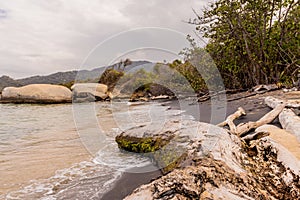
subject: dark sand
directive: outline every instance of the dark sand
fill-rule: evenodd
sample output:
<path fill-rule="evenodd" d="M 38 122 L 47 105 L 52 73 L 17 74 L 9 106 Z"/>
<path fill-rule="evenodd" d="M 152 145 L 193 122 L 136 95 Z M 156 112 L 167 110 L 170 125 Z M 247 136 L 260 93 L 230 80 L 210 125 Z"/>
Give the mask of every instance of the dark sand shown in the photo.
<path fill-rule="evenodd" d="M 269 92 L 264 94 L 229 102 L 219 105 L 220 109 L 226 109 L 226 117 L 236 111 L 238 107 L 242 107 L 246 110 L 247 115 L 235 121 L 237 124 L 246 122 L 251 121 L 256 121 L 264 115 L 271 110 L 263 102 L 264 97 L 271 95 L 272 96 L 277 96 L 282 93 L 279 91 L 275 91 L 273 92 Z M 155 172 L 141 173 L 124 173 L 120 179 L 116 183 L 114 187 L 103 196 L 102 200 L 115 200 L 122 199 L 128 195 L 133 192 L 133 190 L 142 185 L 151 182 L 151 180 L 156 179 L 161 175 L 160 171 L 153 171 Z M 180 100 L 181 106 L 178 100 L 173 101 L 166 102 L 162 104 L 166 106 L 171 106 L 171 110 L 172 109 L 186 110 L 185 114 L 191 115 L 198 121 L 209 123 L 211 123 L 211 102 L 207 101 L 202 103 L 194 103 L 193 104 L 194 100 Z M 278 122 L 274 120 L 273 125 L 280 126 Z M 214 124 L 220 122 L 225 119 L 220 118 Z M 232 96 L 228 96 L 227 99 L 234 97 Z"/>
<path fill-rule="evenodd" d="M 123 173 L 121 178 L 117 181 L 114 187 L 101 198 L 103 200 L 115 200 L 122 199 L 128 195 L 135 189 L 139 187 L 140 185 L 148 183 L 162 175 L 160 171 L 156 169 L 156 171 L 144 173 L 131 173 L 127 172 Z"/>

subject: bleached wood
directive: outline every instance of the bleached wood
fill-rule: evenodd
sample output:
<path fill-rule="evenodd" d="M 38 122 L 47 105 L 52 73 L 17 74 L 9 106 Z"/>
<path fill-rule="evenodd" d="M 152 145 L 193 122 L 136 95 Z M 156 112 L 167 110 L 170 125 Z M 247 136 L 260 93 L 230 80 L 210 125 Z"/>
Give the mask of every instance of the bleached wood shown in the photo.
<path fill-rule="evenodd" d="M 238 125 L 236 128 L 235 134 L 239 136 L 241 136 L 246 133 L 253 129 L 254 129 L 265 124 L 271 123 L 282 111 L 285 107 L 286 106 L 285 102 L 282 103 L 277 105 L 273 110 L 266 114 L 261 118 L 258 121 L 254 122 L 250 122 L 243 124 Z"/>
<path fill-rule="evenodd" d="M 235 133 L 236 131 L 236 126 L 233 121 L 241 116 L 246 115 L 246 114 L 245 110 L 241 107 L 239 107 L 237 111 L 234 113 L 228 116 L 225 121 L 217 125 L 220 127 L 223 127 L 227 125 L 229 126 L 230 130 L 230 132 Z"/>
<path fill-rule="evenodd" d="M 285 108 L 286 104 L 287 103 L 284 102 L 280 103 L 271 111 L 255 122 L 251 122 L 240 124 L 237 126 L 235 125 L 233 121 L 243 115 L 247 115 L 246 114 L 245 110 L 241 107 L 239 107 L 237 111 L 231 115 L 228 116 L 225 121 L 219 124 L 218 125 L 218 126 L 223 127 L 227 125 L 229 126 L 230 132 L 240 137 L 245 134 L 249 132 L 249 131 L 265 124 L 271 123 L 282 111 Z"/>
<path fill-rule="evenodd" d="M 284 102 L 286 103 L 286 107 L 289 108 L 300 108 L 300 103 L 296 102 L 298 101 L 288 100 L 287 101 L 285 100 L 279 99 L 271 96 L 267 96 L 269 97 L 266 97 L 264 101 L 266 105 L 270 107 L 270 108 L 274 108 L 279 104 L 283 103 Z"/>
<path fill-rule="evenodd" d="M 287 109 L 290 108 L 300 108 L 300 103 L 294 103 L 298 101 L 288 101 L 287 104 L 286 108 L 280 113 L 279 117 L 279 121 L 282 127 L 291 133 L 292 133 L 297 136 L 300 141 L 300 117 L 296 115 L 293 109 Z M 277 98 L 271 97 L 266 97 L 265 99 L 265 103 L 270 107 L 272 108 L 282 102 L 284 101 L 282 100 Z"/>

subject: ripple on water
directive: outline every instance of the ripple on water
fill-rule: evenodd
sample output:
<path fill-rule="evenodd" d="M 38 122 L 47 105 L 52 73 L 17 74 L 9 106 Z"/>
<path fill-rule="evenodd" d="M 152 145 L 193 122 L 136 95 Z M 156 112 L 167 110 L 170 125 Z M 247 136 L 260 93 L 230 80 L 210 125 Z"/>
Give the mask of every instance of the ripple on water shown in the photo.
<path fill-rule="evenodd" d="M 100 128 L 106 131 L 104 145 L 99 148 L 93 160 L 78 163 L 69 168 L 56 171 L 55 175 L 46 179 L 36 180 L 32 180 L 30 184 L 18 190 L 10 192 L 6 195 L 5 199 L 99 199 L 106 191 L 110 189 L 117 179 L 121 176 L 122 172 L 135 168 L 141 168 L 151 164 L 150 160 L 138 154 L 120 152 L 114 140 L 116 134 L 126 129 L 143 124 L 160 127 L 167 119 L 182 117 L 181 119 L 189 119 L 192 117 L 183 115 L 181 111 L 170 110 L 157 104 L 150 104 L 132 105 L 124 106 L 124 103 L 112 105 L 105 103 L 97 103 L 91 110 L 97 116 Z M 16 155 L 22 155 L 29 148 L 41 149 L 50 147 L 49 142 L 55 144 L 56 149 L 61 146 L 67 147 L 70 141 L 77 139 L 63 135 L 69 132 L 75 132 L 72 110 L 72 105 L 50 105 L 46 106 L 32 105 L 0 105 L 1 112 L 0 119 L 0 155 L 4 153 L 8 159 L 14 156 L 9 157 L 7 150 L 19 153 Z M 89 118 L 82 117 L 83 122 L 82 126 L 78 126 L 79 130 L 90 130 Z M 86 104 L 81 104 L 79 110 L 83 112 L 92 105 Z M 47 159 L 47 155 L 41 155 L 45 157 L 27 158 L 30 159 Z M 61 138 L 56 134 L 50 135 L 54 132 L 63 134 Z M 89 113 L 83 113 L 82 116 L 89 116 Z"/>
<path fill-rule="evenodd" d="M 121 172 L 112 169 L 108 167 L 91 162 L 86 161 L 76 164 L 69 168 L 57 171 L 56 174 L 48 179 L 45 179 L 37 181 L 31 181 L 31 184 L 17 191 L 11 192 L 6 195 L 6 199 L 10 200 L 11 199 L 91 199 L 96 197 L 99 198 L 107 191 L 111 188 L 115 181 L 121 176 Z"/>

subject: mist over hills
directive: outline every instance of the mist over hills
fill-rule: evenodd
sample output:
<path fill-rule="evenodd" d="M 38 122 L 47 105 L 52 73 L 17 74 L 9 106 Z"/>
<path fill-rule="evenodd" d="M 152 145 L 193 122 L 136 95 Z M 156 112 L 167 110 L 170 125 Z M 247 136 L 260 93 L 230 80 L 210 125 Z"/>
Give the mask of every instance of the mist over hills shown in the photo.
<path fill-rule="evenodd" d="M 76 70 L 63 72 L 59 72 L 48 75 L 41 76 L 39 75 L 33 76 L 26 78 L 18 79 L 14 79 L 8 76 L 4 75 L 0 77 L 0 93 L 3 89 L 3 88 L 11 86 L 16 87 L 22 86 L 30 84 L 63 84 L 68 83 L 75 80 L 79 82 L 85 81 L 92 82 L 97 82 L 105 69 L 114 67 L 118 66 L 118 63 L 105 67 L 100 67 L 90 70 Z M 141 68 L 150 69 L 156 64 L 148 61 L 132 61 L 132 63 L 125 68 L 125 72 L 134 71 Z"/>

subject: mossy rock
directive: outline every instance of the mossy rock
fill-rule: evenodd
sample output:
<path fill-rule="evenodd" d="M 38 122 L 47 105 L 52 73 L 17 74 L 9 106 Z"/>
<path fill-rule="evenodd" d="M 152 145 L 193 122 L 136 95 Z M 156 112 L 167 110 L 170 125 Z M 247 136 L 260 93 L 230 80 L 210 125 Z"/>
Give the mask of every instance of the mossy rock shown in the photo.
<path fill-rule="evenodd" d="M 183 161 L 187 157 L 186 150 L 179 146 L 174 143 L 170 142 L 173 136 L 169 136 L 168 138 L 164 138 L 156 136 L 157 137 L 148 137 L 142 138 L 136 137 L 120 134 L 115 139 L 118 144 L 118 147 L 123 150 L 136 153 L 152 153 L 147 155 L 155 160 L 156 164 L 161 170 L 163 174 L 165 174 L 171 171 L 175 168 L 179 166 Z"/>
<path fill-rule="evenodd" d="M 165 138 L 167 139 L 160 137 L 148 137 L 142 138 L 130 136 L 122 134 L 121 134 L 117 136 L 115 140 L 118 144 L 118 146 L 119 148 L 130 152 L 139 153 L 146 153 L 153 152 L 158 150 L 167 144 L 171 139 L 171 137 Z"/>

